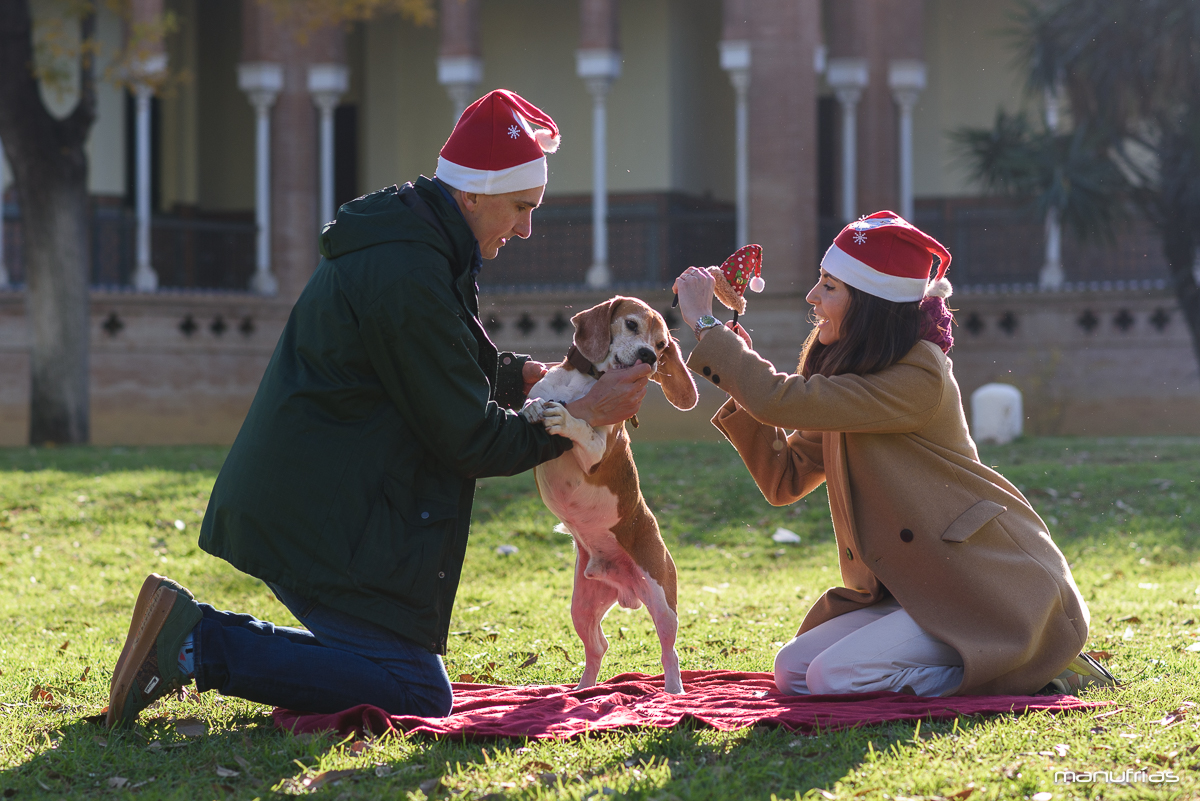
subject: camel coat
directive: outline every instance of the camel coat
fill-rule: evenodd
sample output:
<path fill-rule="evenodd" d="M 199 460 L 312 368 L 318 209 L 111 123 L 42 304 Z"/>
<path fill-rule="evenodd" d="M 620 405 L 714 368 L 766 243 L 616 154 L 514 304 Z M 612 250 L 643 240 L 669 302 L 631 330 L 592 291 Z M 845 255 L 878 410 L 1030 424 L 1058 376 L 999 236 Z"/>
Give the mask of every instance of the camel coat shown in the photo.
<path fill-rule="evenodd" d="M 800 634 L 838 615 L 876 603 L 891 594 L 926 632 L 955 648 L 963 658 L 963 682 L 952 694 L 1032 694 L 1040 689 L 1082 651 L 1090 616 L 1064 558 L 1047 533 L 1046 526 L 1017 488 L 981 463 L 968 430 L 951 362 L 932 342 L 921 341 L 898 363 L 875 374 L 804 378 L 779 373 L 727 328 L 710 329 L 689 357 L 689 367 L 732 396 L 712 420 L 738 450 L 769 504 L 789 505 L 826 481 L 844 587 L 828 589 L 803 618 Z"/>

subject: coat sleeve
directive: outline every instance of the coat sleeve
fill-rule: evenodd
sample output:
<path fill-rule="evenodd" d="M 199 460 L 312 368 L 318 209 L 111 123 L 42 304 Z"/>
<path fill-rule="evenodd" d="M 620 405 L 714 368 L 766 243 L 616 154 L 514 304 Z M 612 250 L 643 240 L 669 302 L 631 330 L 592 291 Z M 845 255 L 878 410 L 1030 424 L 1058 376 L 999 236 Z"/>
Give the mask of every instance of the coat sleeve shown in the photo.
<path fill-rule="evenodd" d="M 421 443 L 459 475 L 470 478 L 517 474 L 555 457 L 570 448 L 570 440 L 549 435 L 541 425 L 535 425 L 490 399 L 492 385 L 475 358 L 477 345 L 463 315 L 468 314 L 445 288 L 437 284 L 432 271 L 414 271 L 408 280 L 397 282 L 359 314 L 359 327 L 370 361 L 386 392 Z"/>
<path fill-rule="evenodd" d="M 752 417 L 764 423 L 792 430 L 870 433 L 909 433 L 919 430 L 933 418 L 942 400 L 946 373 L 943 365 L 921 341 L 901 361 L 879 372 L 867 375 L 814 376 L 810 378 L 777 372 L 772 364 L 745 346 L 740 337 L 723 327 L 708 331 L 689 357 L 688 366 L 729 394 Z"/>
<path fill-rule="evenodd" d="M 712 422 L 734 445 L 766 499 L 772 505 L 781 506 L 793 503 L 813 490 L 825 481 L 822 448 L 822 434 L 818 432 L 795 432 L 790 435 L 782 429 L 757 421 L 731 399 L 715 415 Z"/>
<path fill-rule="evenodd" d="M 502 407 L 516 410 L 520 410 L 526 399 L 525 386 L 523 376 L 524 365 L 532 358 L 528 355 L 505 352 L 499 354 L 496 385 L 493 398 Z"/>

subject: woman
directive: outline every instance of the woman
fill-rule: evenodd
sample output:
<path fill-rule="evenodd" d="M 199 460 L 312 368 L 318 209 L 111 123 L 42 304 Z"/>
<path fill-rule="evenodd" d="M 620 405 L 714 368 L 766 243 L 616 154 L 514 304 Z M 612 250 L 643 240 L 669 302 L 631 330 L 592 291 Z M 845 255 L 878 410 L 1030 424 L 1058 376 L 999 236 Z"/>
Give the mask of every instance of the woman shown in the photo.
<path fill-rule="evenodd" d="M 712 420 L 736 448 L 770 504 L 789 505 L 826 481 L 844 586 L 828 590 L 807 613 L 795 638 L 780 650 L 774 664 L 779 691 L 789 694 L 896 691 L 928 696 L 976 694 L 1033 694 L 1053 681 L 1055 690 L 1072 693 L 1088 683 L 1114 683 L 1107 671 L 1082 654 L 1090 616 L 1065 560 L 1041 520 L 1015 486 L 979 462 L 949 358 L 951 318 L 944 302 L 951 289 L 944 277 L 951 256 L 942 245 L 893 213 L 884 210 L 845 227 L 822 260 L 820 280 L 808 295 L 817 326 L 804 344 L 797 375 L 784 375 L 753 351 L 751 339 L 739 325 L 721 326 L 712 316 L 713 277 L 692 267 L 676 281 L 681 315 L 699 339 L 688 366 L 731 396 Z M 928 281 L 934 254 L 941 261 L 935 282 Z"/>

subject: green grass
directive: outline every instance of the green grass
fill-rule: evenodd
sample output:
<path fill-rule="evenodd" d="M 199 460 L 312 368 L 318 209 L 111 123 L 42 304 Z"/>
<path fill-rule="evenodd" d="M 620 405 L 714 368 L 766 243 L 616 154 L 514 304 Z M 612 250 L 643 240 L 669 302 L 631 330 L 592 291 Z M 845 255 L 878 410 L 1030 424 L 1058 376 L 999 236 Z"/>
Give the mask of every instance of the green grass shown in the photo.
<path fill-rule="evenodd" d="M 1094 694 L 1119 702 L 1117 714 L 1006 716 L 931 724 L 892 724 L 806 737 L 768 728 L 726 733 L 691 727 L 606 733 L 567 742 L 486 741 L 469 743 L 393 737 L 354 742 L 276 732 L 265 707 L 210 693 L 166 701 L 144 714 L 138 729 L 114 734 L 83 720 L 105 706 L 109 674 L 124 637 L 133 596 L 146 572 L 163 572 L 190 587 L 201 600 L 284 623 L 293 621 L 261 583 L 198 551 L 198 527 L 224 450 L 212 448 L 0 450 L 0 797 L 262 798 L 305 791 L 324 798 L 794 798 L 973 798 L 1169 798 L 1200 795 L 1200 706 L 1168 718 L 1196 696 L 1200 653 L 1184 650 L 1199 638 L 1200 438 L 1128 440 L 1033 439 L 984 450 L 983 458 L 1021 485 L 1050 525 L 1092 610 L 1091 649 L 1107 651 L 1124 688 Z M 770 669 L 776 645 L 791 637 L 808 605 L 838 578 L 824 490 L 787 509 L 765 504 L 730 447 L 724 444 L 646 443 L 634 446 L 645 493 L 658 516 L 680 572 L 680 653 L 684 668 Z M 491 675 L 499 683 L 561 683 L 576 679 L 583 653 L 568 618 L 573 553 L 526 476 L 482 482 L 447 662 L 451 674 Z M 601 678 L 629 670 L 659 673 L 657 638 L 646 613 L 614 610 L 605 624 L 612 644 Z M 1055 770 L 1171 770 L 1181 781 L 1169 786 L 1052 783 Z M 801 534 L 802 544 L 781 546 L 769 538 L 780 525 Z M 503 557 L 495 549 L 506 542 L 520 550 Z M 535 665 L 520 668 L 530 652 L 541 654 Z"/>

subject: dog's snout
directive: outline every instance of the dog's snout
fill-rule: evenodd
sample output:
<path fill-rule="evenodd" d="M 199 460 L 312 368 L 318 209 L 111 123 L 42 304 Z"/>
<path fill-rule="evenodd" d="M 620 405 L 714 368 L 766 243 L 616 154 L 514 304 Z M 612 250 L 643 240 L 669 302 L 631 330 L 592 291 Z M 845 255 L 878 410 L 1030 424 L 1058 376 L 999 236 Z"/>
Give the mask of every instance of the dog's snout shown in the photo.
<path fill-rule="evenodd" d="M 657 359 L 657 357 L 653 350 L 647 347 L 640 347 L 637 352 L 637 358 L 647 365 L 654 365 Z"/>

